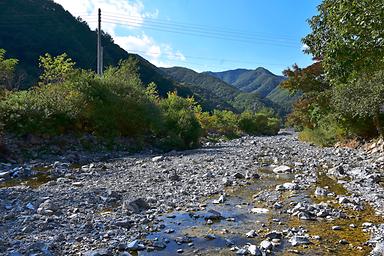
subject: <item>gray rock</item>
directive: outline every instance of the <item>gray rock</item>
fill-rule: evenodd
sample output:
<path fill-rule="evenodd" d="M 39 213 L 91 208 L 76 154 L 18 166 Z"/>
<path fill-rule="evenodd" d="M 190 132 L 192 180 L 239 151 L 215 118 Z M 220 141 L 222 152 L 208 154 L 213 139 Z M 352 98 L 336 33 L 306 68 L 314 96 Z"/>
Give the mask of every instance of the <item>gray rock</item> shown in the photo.
<path fill-rule="evenodd" d="M 273 248 L 273 244 L 268 240 L 263 240 L 260 244 L 260 248 L 264 250 L 271 250 Z"/>
<path fill-rule="evenodd" d="M 276 167 L 273 170 L 273 172 L 277 174 L 290 172 L 291 171 L 291 167 L 284 165 Z"/>
<path fill-rule="evenodd" d="M 310 242 L 308 238 L 309 237 L 304 236 L 294 235 L 294 236 L 290 238 L 289 242 L 290 242 L 292 246 L 297 246 L 301 245 L 310 244 Z"/>
<path fill-rule="evenodd" d="M 137 199 L 130 201 L 124 201 L 123 204 L 123 209 L 134 212 L 135 213 L 139 213 L 146 210 L 150 209 L 150 207 L 146 201 L 145 199 L 141 198 L 137 198 Z"/>

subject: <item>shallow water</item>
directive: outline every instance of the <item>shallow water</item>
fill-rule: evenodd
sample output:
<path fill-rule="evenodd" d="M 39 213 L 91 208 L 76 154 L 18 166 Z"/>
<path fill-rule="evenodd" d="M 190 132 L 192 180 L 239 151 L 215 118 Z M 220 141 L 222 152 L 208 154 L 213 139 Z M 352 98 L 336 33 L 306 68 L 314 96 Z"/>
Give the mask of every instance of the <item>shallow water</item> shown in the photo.
<path fill-rule="evenodd" d="M 283 230 L 289 227 L 304 227 L 311 236 L 318 235 L 322 237 L 320 241 L 311 240 L 312 244 L 308 246 L 292 247 L 286 239 L 282 239 L 281 245 L 273 250 L 276 255 L 297 255 L 292 250 L 298 250 L 301 255 L 366 255 L 371 248 L 363 245 L 369 238 L 369 233 L 362 230 L 361 225 L 364 221 L 376 223 L 383 222 L 382 218 L 375 216 L 371 208 L 367 206 L 365 211 L 353 212 L 347 209 L 343 209 L 351 218 L 328 221 L 323 220 L 309 221 L 300 220 L 285 213 L 284 210 L 288 209 L 291 202 L 302 202 L 317 203 L 323 200 L 328 200 L 335 209 L 341 205 L 332 204 L 332 198 L 313 198 L 313 192 L 316 186 L 328 186 L 329 191 L 344 195 L 348 193 L 340 184 L 319 172 L 317 183 L 310 188 L 311 189 L 279 193 L 274 190 L 276 185 L 292 180 L 293 175 L 276 175 L 267 169 L 260 170 L 261 179 L 253 181 L 250 185 L 239 188 L 230 188 L 226 190 L 227 195 L 225 204 L 213 204 L 213 199 L 209 198 L 206 202 L 207 206 L 205 210 L 191 213 L 181 212 L 175 212 L 161 218 L 161 222 L 166 226 L 164 230 L 146 236 L 148 240 L 168 241 L 166 249 L 151 251 L 141 251 L 137 255 L 177 255 L 177 249 L 183 249 L 182 255 L 235 255 L 235 251 L 229 249 L 234 246 L 240 248 L 248 243 L 257 245 L 264 239 L 264 235 L 270 230 Z M 224 216 L 222 220 L 214 222 L 209 226 L 203 216 L 211 209 L 219 212 Z M 283 209 L 276 210 L 267 206 L 276 201 L 282 201 L 285 205 Z M 250 212 L 253 207 L 268 208 L 269 212 L 265 214 L 255 214 Z M 176 237 L 187 236 L 192 242 L 179 244 L 175 242 Z M 259 234 L 254 238 L 248 238 L 244 235 L 252 229 Z M 335 231 L 330 228 L 336 224 L 342 227 L 343 231 Z M 337 242 L 342 239 L 348 240 L 350 244 L 342 245 Z M 173 229 L 174 233 L 168 234 L 164 233 L 165 229 Z M 350 223 L 356 224 L 359 228 L 349 228 Z M 207 235 L 214 235 L 216 239 L 206 239 Z M 259 200 L 253 200 L 254 194 L 259 195 Z M 228 244 L 229 239 L 234 245 Z M 167 218 L 171 215 L 175 218 Z"/>

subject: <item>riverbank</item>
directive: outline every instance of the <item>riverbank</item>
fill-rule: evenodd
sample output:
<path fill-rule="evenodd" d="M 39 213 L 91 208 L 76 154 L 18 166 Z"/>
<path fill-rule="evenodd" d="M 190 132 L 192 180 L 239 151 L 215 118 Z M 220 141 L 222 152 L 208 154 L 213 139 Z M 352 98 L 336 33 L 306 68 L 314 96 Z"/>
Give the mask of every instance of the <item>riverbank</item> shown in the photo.
<path fill-rule="evenodd" d="M 80 156 L 89 161 L 80 163 L 64 161 L 44 164 L 44 168 L 37 170 L 46 175 L 46 179 L 31 186 L 26 179 L 24 186 L 14 182 L 0 189 L 0 235 L 0 252 L 6 255 L 12 253 L 38 253 L 42 255 L 114 255 L 125 252 L 134 253 L 139 250 L 139 255 L 207 254 L 229 255 L 248 253 L 255 255 L 260 251 L 278 254 L 297 253 L 308 255 L 315 253 L 334 255 L 364 255 L 374 249 L 383 250 L 383 218 L 384 201 L 383 170 L 384 162 L 380 153 L 369 154 L 364 151 L 344 148 L 320 148 L 298 141 L 295 134 L 286 133 L 271 137 L 247 137 L 203 147 L 199 149 L 162 154 L 110 155 L 101 159 Z M 190 232 L 183 233 L 178 226 Z M 254 235 L 246 235 L 254 229 Z"/>

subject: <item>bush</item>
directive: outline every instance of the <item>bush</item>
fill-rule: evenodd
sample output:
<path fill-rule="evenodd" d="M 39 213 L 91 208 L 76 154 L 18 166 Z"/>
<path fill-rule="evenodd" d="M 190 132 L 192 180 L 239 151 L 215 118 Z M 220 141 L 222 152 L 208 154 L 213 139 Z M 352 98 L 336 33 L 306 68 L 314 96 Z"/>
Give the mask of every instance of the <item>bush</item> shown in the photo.
<path fill-rule="evenodd" d="M 269 113 L 265 112 L 260 112 L 255 114 L 251 112 L 244 112 L 240 115 L 239 122 L 239 128 L 243 131 L 248 134 L 255 135 L 276 135 L 280 129 L 280 121 Z"/>
<path fill-rule="evenodd" d="M 5 129 L 21 134 L 31 133 L 42 134 L 61 134 L 68 131 L 90 132 L 104 137 L 123 136 L 137 137 L 149 134 L 159 125 L 160 110 L 145 92 L 144 87 L 141 83 L 131 61 L 125 61 L 115 68 L 108 68 L 103 79 L 91 72 L 78 70 L 59 82 L 55 83 L 42 84 L 27 91 L 13 92 L 8 92 L 0 102 L 0 118 L 5 124 Z M 120 72 L 124 72 L 124 76 L 121 76 Z"/>
<path fill-rule="evenodd" d="M 335 114 L 329 114 L 318 121 L 318 126 L 312 129 L 306 128 L 299 134 L 299 138 L 305 141 L 311 142 L 317 145 L 322 146 L 333 146 L 336 142 L 345 140 L 347 134 L 346 129 L 343 124 L 341 119 Z"/>
<path fill-rule="evenodd" d="M 199 115 L 199 120 L 206 134 L 206 135 L 211 134 L 215 134 L 222 135 L 228 138 L 233 138 L 239 136 L 238 121 L 238 116 L 231 111 L 225 110 L 214 110 L 212 114 L 205 112 Z"/>
<path fill-rule="evenodd" d="M 168 97 L 160 101 L 159 105 L 163 116 L 163 128 L 160 132 L 163 136 L 162 142 L 168 147 L 175 148 L 173 147 L 186 149 L 196 147 L 202 134 L 202 128 L 195 114 L 194 109 L 196 104 L 192 97 L 187 99 L 180 97 L 174 92 L 171 93 L 168 93 Z"/>

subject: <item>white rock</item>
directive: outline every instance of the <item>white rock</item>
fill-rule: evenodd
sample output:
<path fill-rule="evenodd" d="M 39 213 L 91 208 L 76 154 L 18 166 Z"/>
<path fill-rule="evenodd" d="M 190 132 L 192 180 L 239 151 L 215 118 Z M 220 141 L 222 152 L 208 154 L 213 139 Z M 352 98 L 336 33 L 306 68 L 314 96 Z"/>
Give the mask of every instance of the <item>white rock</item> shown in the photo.
<path fill-rule="evenodd" d="M 279 174 L 279 173 L 283 173 L 290 172 L 291 171 L 291 167 L 283 165 L 281 166 L 279 166 L 273 169 L 273 172 Z"/>
<path fill-rule="evenodd" d="M 251 209 L 251 212 L 257 214 L 266 214 L 270 211 L 268 209 L 264 208 L 255 208 Z"/>

